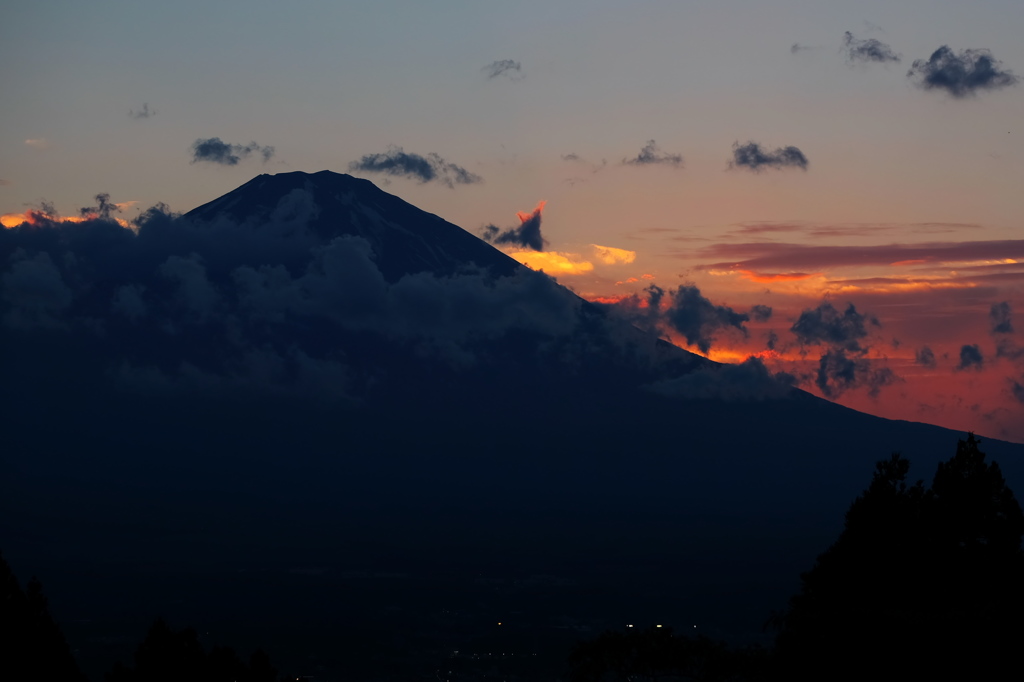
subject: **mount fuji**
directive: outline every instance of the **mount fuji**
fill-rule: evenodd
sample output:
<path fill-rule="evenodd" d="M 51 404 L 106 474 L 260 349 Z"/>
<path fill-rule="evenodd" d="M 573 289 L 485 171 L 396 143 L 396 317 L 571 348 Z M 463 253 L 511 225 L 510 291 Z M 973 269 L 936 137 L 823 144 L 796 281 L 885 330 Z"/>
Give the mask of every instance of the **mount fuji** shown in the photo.
<path fill-rule="evenodd" d="M 288 602 L 288 586 L 268 579 L 252 597 L 253 575 L 373 575 L 499 577 L 554 574 L 581 588 L 556 608 L 568 613 L 614 612 L 693 619 L 727 634 L 756 632 L 771 608 L 780 608 L 814 558 L 838 535 L 847 505 L 867 484 L 875 461 L 901 451 L 922 479 L 953 452 L 959 434 L 934 426 L 881 419 L 845 408 L 778 383 L 759 365 L 720 366 L 653 336 L 508 257 L 479 238 L 362 180 L 326 171 L 264 175 L 182 216 L 150 208 L 131 229 L 102 218 L 76 223 L 43 220 L 0 232 L 0 400 L 4 437 L 0 458 L 0 548 L 13 564 L 41 575 L 56 606 L 78 618 L 141 618 L 139 611 L 186 614 L 186 604 L 226 623 L 265 616 L 276 624 L 314 612 L 328 630 L 333 608 Z M 1024 447 L 987 439 L 984 446 L 1016 490 L 1024 484 Z M 349 603 L 326 588 L 317 599 Z"/>

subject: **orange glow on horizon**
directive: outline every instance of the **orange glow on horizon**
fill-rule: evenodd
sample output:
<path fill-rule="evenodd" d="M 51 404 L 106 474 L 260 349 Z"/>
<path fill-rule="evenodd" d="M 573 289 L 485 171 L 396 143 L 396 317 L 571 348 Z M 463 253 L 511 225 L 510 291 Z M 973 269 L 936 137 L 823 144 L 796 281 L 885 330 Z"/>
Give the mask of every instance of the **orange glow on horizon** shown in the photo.
<path fill-rule="evenodd" d="M 51 223 L 79 223 L 98 218 L 98 214 L 90 214 L 83 216 L 59 217 L 51 216 L 39 210 L 30 209 L 22 213 L 10 213 L 0 216 L 0 224 L 9 229 L 14 228 L 26 223 L 34 227 L 44 226 Z M 113 218 L 121 227 L 130 228 L 130 223 L 120 218 Z"/>

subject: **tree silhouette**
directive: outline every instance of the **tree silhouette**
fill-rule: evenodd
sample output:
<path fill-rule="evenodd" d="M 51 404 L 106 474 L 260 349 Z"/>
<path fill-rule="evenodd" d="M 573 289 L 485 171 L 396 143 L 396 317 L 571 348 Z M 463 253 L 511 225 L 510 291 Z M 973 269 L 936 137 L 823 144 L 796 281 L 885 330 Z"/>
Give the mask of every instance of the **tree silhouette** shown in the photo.
<path fill-rule="evenodd" d="M 1024 526 L 1024 514 L 995 463 L 987 463 L 973 434 L 959 443 L 953 459 L 940 464 L 929 490 L 920 482 L 908 486 L 909 462 L 897 454 L 878 464 L 868 489 L 851 504 L 842 534 L 802 578 L 802 587 L 781 619 L 776 648 L 782 670 L 788 679 L 923 679 L 929 676 L 967 675 L 982 680 L 1014 662 L 1024 625 L 1020 617 L 1024 603 L 1024 564 L 1020 547 Z"/>
<path fill-rule="evenodd" d="M 85 680 L 57 624 L 50 615 L 48 603 L 42 591 L 42 585 L 35 577 L 30 580 L 23 591 L 7 562 L 0 555 L 0 678 L 12 680 L 31 679 L 67 680 Z"/>
<path fill-rule="evenodd" d="M 106 677 L 107 682 L 175 682 L 179 680 L 195 680 L 199 682 L 277 682 L 277 672 L 264 652 L 257 650 L 251 657 L 248 665 L 241 661 L 233 649 L 226 647 L 214 647 L 208 654 L 204 649 L 195 630 L 189 627 L 175 632 L 161 619 L 157 619 L 136 651 L 134 670 L 119 663 Z"/>

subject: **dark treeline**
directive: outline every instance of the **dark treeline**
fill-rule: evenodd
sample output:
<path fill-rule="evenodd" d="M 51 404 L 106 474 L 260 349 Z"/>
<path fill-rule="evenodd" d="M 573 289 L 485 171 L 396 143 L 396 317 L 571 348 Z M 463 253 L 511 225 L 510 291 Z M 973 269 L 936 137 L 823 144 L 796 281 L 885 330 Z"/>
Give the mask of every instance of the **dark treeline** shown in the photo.
<path fill-rule="evenodd" d="M 767 624 L 777 630 L 774 650 L 736 648 L 705 638 L 676 637 L 667 628 L 608 633 L 578 646 L 569 660 L 573 682 L 627 680 L 833 680 L 998 679 L 1017 664 L 1024 628 L 1024 554 L 1021 550 L 1024 514 L 995 462 L 987 462 L 976 438 L 970 433 L 950 460 L 939 464 L 930 487 L 907 481 L 910 463 L 898 454 L 877 463 L 871 483 L 849 508 L 841 535 L 801 577 L 801 588 L 784 612 L 774 615 Z"/>
<path fill-rule="evenodd" d="M 996 463 L 988 461 L 971 433 L 949 461 L 940 463 L 930 486 L 909 482 L 910 462 L 898 454 L 877 463 L 870 485 L 849 507 L 841 535 L 801 577 L 801 587 L 784 611 L 773 615 L 766 624 L 777 632 L 774 648 L 735 647 L 704 637 L 679 636 L 666 627 L 609 632 L 577 644 L 567 662 L 571 682 L 604 682 L 670 679 L 706 681 L 912 679 L 995 679 L 1015 665 L 1024 632 L 1024 555 L 1021 549 L 1024 513 Z M 34 578 L 23 591 L 8 565 L 0 557 L 0 675 L 5 679 L 84 680 Z M 158 618 L 136 651 L 132 668 L 120 663 L 106 676 L 107 682 L 158 682 L 180 678 L 205 681 L 274 682 L 279 675 L 261 649 L 244 662 L 230 647 L 203 648 L 194 629 L 174 630 Z"/>

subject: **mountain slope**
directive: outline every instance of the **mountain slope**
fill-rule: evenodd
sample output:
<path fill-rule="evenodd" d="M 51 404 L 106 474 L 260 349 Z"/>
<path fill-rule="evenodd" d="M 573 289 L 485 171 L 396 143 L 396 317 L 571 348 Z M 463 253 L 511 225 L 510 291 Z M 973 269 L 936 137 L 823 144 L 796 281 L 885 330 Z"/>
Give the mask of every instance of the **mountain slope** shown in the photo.
<path fill-rule="evenodd" d="M 246 609 L 215 598 L 229 575 L 312 567 L 339 576 L 366 570 L 473 580 L 482 575 L 556 574 L 611 595 L 605 612 L 693 616 L 729 632 L 754 632 L 841 528 L 844 509 L 868 481 L 875 461 L 899 450 L 914 463 L 911 476 L 925 478 L 955 449 L 957 434 L 932 426 L 879 419 L 780 386 L 756 366 L 721 367 L 650 337 L 456 227 L 354 178 L 323 172 L 265 175 L 181 217 L 151 210 L 134 232 L 105 221 L 25 226 L 0 233 L 0 365 L 4 444 L 0 459 L 0 546 L 13 563 L 40 574 L 54 598 L 78 605 L 78 616 L 175 609 L 175 597 L 152 587 L 160 580 L 197 575 L 198 612 L 230 620 Z M 1011 488 L 1024 489 L 1023 447 L 985 440 L 984 450 L 1001 464 Z M 597 611 L 597 602 L 570 591 L 578 601 L 556 607 L 574 613 Z M 289 590 L 268 578 L 267 595 Z M 271 621 L 291 612 L 279 604 Z"/>

